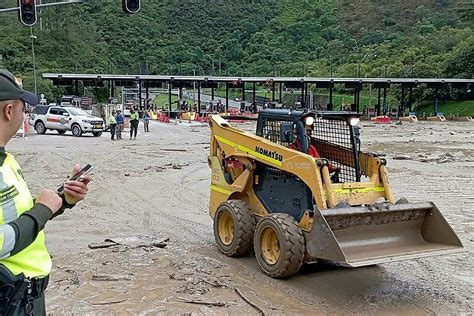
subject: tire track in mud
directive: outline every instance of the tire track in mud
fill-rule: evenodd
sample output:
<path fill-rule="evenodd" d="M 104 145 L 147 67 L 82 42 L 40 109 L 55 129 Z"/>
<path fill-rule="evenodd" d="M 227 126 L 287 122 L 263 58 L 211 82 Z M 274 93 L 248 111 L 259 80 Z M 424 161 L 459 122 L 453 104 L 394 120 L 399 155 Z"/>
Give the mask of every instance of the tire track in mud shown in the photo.
<path fill-rule="evenodd" d="M 110 187 L 108 179 L 104 177 L 103 179 L 94 179 L 93 188 L 96 192 L 101 192 L 95 194 L 100 197 L 114 196 L 114 200 L 109 200 L 105 203 L 97 203 L 96 201 L 88 202 L 88 209 L 92 208 L 101 210 L 105 208 L 114 210 L 112 213 L 119 213 L 119 216 L 110 217 L 105 213 L 97 215 L 96 222 L 105 221 L 109 226 L 112 222 L 116 228 L 115 235 L 123 236 L 133 234 L 146 234 L 147 232 L 160 237 L 172 237 L 173 243 L 182 244 L 186 244 L 198 242 L 202 243 L 203 232 L 208 230 L 206 225 L 194 222 L 181 216 L 172 214 L 179 211 L 177 206 L 170 210 L 164 208 L 165 204 L 163 199 L 157 200 L 150 199 L 150 196 L 136 189 L 133 181 L 126 181 L 117 185 Z M 175 185 L 171 185 L 167 188 L 174 189 Z M 114 193 L 120 192 L 119 197 Z"/>
<path fill-rule="evenodd" d="M 140 201 L 140 203 L 133 207 L 127 208 L 126 212 L 132 217 L 139 218 L 144 228 L 160 236 L 165 235 L 172 235 L 175 239 L 181 243 L 208 243 L 212 240 L 202 241 L 203 233 L 209 230 L 207 225 L 193 221 L 191 216 L 187 215 L 190 203 L 198 207 L 203 207 L 193 197 L 193 195 L 189 195 L 191 189 L 185 185 L 193 181 L 191 177 L 201 167 L 197 166 L 186 173 L 183 178 L 176 178 L 178 172 L 174 175 L 165 179 L 169 184 L 164 188 L 160 188 L 159 196 L 155 199 L 150 199 L 150 196 L 139 190 L 133 189 L 136 187 L 133 182 L 140 181 L 147 181 L 146 178 L 129 178 L 114 190 L 121 192 L 120 201 Z M 188 194 L 184 195 L 180 195 L 177 191 L 184 191 Z M 170 206 L 166 201 L 173 200 L 174 204 Z M 161 175 L 166 172 L 156 174 Z M 189 180 L 182 180 L 187 178 Z"/>
<path fill-rule="evenodd" d="M 193 195 L 180 195 L 176 192 L 172 192 L 175 198 L 185 200 L 187 204 L 191 204 L 202 213 L 207 214 L 209 207 L 209 194 L 203 194 L 202 192 L 196 191 L 188 184 L 198 181 L 196 182 L 204 182 L 200 184 L 209 192 L 210 176 L 210 171 L 207 164 L 198 163 L 199 165 L 194 167 L 186 172 L 180 180 L 180 187 L 184 189 L 188 189 L 187 193 L 193 193 Z M 201 170 L 205 169 L 206 178 L 202 178 L 196 179 L 196 173 L 197 175 Z M 192 196 L 195 194 L 197 196 Z"/>

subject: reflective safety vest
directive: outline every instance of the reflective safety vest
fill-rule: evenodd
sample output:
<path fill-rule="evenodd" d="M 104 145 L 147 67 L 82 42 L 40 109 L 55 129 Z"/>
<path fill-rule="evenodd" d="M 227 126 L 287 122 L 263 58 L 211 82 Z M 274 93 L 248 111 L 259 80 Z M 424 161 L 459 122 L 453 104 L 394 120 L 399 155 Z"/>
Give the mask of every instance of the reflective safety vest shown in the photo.
<path fill-rule="evenodd" d="M 109 123 L 110 125 L 114 124 L 118 124 L 117 123 L 115 116 L 111 114 L 109 117 Z"/>
<path fill-rule="evenodd" d="M 139 116 L 138 112 L 134 112 L 136 113 L 131 113 L 130 118 L 131 121 L 139 120 Z"/>
<path fill-rule="evenodd" d="M 34 202 L 26 182 L 23 177 L 23 174 L 19 165 L 11 154 L 6 153 L 6 158 L 2 166 L 0 166 L 0 253 L 5 254 L 0 259 L 0 263 L 7 267 L 15 276 L 24 273 L 27 277 L 36 278 L 43 278 L 50 274 L 52 267 L 52 262 L 45 244 L 45 236 L 44 231 L 40 231 L 34 242 L 13 256 L 9 256 L 9 251 L 11 251 L 15 243 L 15 235 L 13 230 L 10 226 L 6 224 L 15 220 L 23 213 L 29 210 L 34 206 Z"/>

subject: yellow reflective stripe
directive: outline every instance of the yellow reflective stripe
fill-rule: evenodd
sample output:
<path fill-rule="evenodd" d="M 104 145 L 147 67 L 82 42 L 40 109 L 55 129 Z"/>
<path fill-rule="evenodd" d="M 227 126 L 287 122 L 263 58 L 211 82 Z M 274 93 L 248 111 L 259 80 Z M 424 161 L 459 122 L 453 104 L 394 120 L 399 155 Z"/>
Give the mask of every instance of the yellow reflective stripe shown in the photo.
<path fill-rule="evenodd" d="M 3 227 L 0 227 L 0 258 L 4 258 L 2 257 L 6 254 L 4 254 L 4 234 Z"/>
<path fill-rule="evenodd" d="M 16 194 L 9 197 L 5 196 L 5 200 L 2 199 L 0 206 L 0 225 L 2 224 L 11 222 L 17 219 L 19 216 L 17 208 L 17 201 L 19 198 L 19 193 L 14 185 L 18 180 L 14 177 L 13 171 L 8 164 L 6 159 L 4 163 L 0 168 L 0 190 L 6 192 L 10 188 L 14 188 Z"/>
<path fill-rule="evenodd" d="M 16 238 L 14 229 L 9 225 L 3 225 L 3 227 L 0 227 L 0 259 L 2 259 L 6 258 L 10 256 L 10 252 L 14 249 Z"/>
<path fill-rule="evenodd" d="M 333 192 L 336 193 L 358 193 L 377 192 L 383 192 L 385 191 L 384 187 L 374 187 L 372 188 L 358 188 L 340 189 L 333 189 Z"/>
<path fill-rule="evenodd" d="M 228 145 L 235 148 L 240 151 L 248 153 L 263 160 L 273 164 L 277 166 L 282 166 L 282 162 L 278 160 L 272 158 L 261 154 L 253 150 L 241 145 L 239 145 L 231 141 L 219 136 L 215 135 L 215 136 L 218 141 Z"/>
<path fill-rule="evenodd" d="M 217 136 L 215 136 L 217 140 L 223 143 L 233 147 L 236 147 L 236 144 L 222 137 L 215 135 Z"/>
<path fill-rule="evenodd" d="M 214 185 L 211 185 L 210 188 L 211 190 L 221 193 L 229 195 L 233 192 L 228 190 L 227 190 Z"/>

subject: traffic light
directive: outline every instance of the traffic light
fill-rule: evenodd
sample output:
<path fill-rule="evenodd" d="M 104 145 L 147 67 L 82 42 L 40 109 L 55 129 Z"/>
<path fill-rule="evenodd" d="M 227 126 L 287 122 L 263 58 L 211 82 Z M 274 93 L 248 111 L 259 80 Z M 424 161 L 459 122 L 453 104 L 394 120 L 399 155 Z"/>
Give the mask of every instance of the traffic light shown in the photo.
<path fill-rule="evenodd" d="M 37 15 L 36 0 L 18 0 L 19 14 L 19 19 L 24 25 L 29 26 L 33 26 L 37 21 Z"/>
<path fill-rule="evenodd" d="M 122 0 L 122 7 L 124 12 L 128 14 L 133 14 L 137 13 L 140 9 L 141 7 L 140 0 Z"/>

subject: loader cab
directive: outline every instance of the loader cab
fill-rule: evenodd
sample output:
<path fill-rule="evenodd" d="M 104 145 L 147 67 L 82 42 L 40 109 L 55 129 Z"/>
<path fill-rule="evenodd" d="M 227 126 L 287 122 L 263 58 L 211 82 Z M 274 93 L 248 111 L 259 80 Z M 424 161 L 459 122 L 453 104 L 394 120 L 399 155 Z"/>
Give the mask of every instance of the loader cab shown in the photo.
<path fill-rule="evenodd" d="M 275 143 L 291 148 L 293 143 L 297 140 L 301 143 L 298 147 L 303 152 L 307 154 L 311 145 L 315 147 L 320 157 L 328 160 L 330 164 L 339 170 L 338 182 L 360 182 L 362 175 L 359 159 L 360 146 L 359 131 L 357 124 L 360 116 L 358 113 L 350 112 L 283 110 L 266 109 L 260 112 L 258 117 L 256 135 L 267 139 Z"/>

